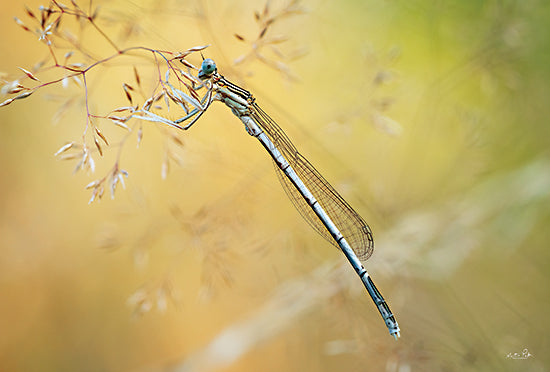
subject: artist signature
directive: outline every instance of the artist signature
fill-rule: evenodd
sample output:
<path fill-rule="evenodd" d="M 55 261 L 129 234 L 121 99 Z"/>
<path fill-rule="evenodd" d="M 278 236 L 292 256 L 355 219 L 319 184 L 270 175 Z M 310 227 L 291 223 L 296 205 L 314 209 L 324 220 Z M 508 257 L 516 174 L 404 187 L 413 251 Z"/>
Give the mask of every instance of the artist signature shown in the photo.
<path fill-rule="evenodd" d="M 526 347 L 522 352 L 523 353 L 509 353 L 506 355 L 506 359 L 507 358 L 518 360 L 523 360 L 528 359 L 528 358 L 533 356 L 528 350 Z"/>

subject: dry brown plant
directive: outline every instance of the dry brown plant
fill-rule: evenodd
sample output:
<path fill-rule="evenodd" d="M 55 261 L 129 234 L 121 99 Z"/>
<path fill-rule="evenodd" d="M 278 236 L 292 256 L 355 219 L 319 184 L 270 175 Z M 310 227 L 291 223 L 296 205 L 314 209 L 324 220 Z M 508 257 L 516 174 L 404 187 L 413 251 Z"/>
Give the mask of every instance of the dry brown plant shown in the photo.
<path fill-rule="evenodd" d="M 131 142 L 140 148 L 147 125 L 156 126 L 162 137 L 164 151 L 161 167 L 161 177 L 166 178 L 173 164 L 181 166 L 183 162 L 180 154 L 184 144 L 178 132 L 181 128 L 167 117 L 181 117 L 201 106 L 201 99 L 197 91 L 203 84 L 196 76 L 197 67 L 190 61 L 200 61 L 202 53 L 209 45 L 195 46 L 177 52 L 141 46 L 127 46 L 141 30 L 140 22 L 129 15 L 101 9 L 91 0 L 87 2 L 71 0 L 68 5 L 56 0 L 51 0 L 48 5 L 33 9 L 25 7 L 25 20 L 15 17 L 15 23 L 26 32 L 32 34 L 47 51 L 46 57 L 30 66 L 19 67 L 13 75 L 1 74 L 2 87 L 0 93 L 6 97 L 1 100 L 0 107 L 15 104 L 39 91 L 58 108 L 52 119 L 54 123 L 67 120 L 69 111 L 80 113 L 83 120 L 74 123 L 83 129 L 58 149 L 54 155 L 58 160 L 74 163 L 73 172 L 85 172 L 92 178 L 85 188 L 91 191 L 89 202 L 99 201 L 107 194 L 114 199 L 117 188 L 125 187 L 129 174 L 124 165 L 121 157 Z M 232 248 L 228 236 L 245 228 L 241 218 L 229 218 L 214 205 L 206 205 L 197 211 L 183 213 L 187 208 L 174 207 L 166 217 L 172 219 L 183 234 L 189 237 L 188 246 L 198 247 L 202 269 L 201 280 L 201 296 L 207 299 L 217 294 L 219 286 L 229 286 L 234 280 L 234 267 L 229 263 L 237 261 L 238 256 Z M 285 55 L 278 47 L 289 38 L 282 36 L 272 36 L 272 26 L 292 16 L 305 13 L 296 0 L 292 0 L 288 5 L 278 10 L 266 3 L 262 11 L 253 14 L 259 31 L 255 39 L 235 34 L 238 39 L 248 44 L 250 51 L 235 60 L 242 72 L 242 64 L 255 60 L 274 69 L 288 80 L 297 78 L 286 63 L 300 55 L 299 51 Z M 136 268 L 143 269 L 147 264 L 151 250 L 161 233 L 158 224 L 151 220 L 145 222 L 146 228 L 140 233 L 126 236 L 124 232 L 116 229 L 101 232 L 96 246 L 112 251 L 123 247 L 129 250 Z M 145 282 L 130 295 L 127 301 L 135 316 L 141 316 L 155 309 L 163 313 L 169 304 L 178 305 L 180 300 L 170 278 L 171 271 L 169 267 L 156 278 Z M 119 99 L 108 103 L 101 93 L 106 79 L 109 87 L 116 86 Z M 264 244 L 253 237 L 249 245 L 253 251 Z M 208 19 L 197 15 L 198 24 L 208 30 Z M 107 171 L 98 176 L 95 168 Z M 198 9 L 197 14 L 205 14 L 205 9 Z M 110 78 L 116 68 L 116 78 Z"/>
<path fill-rule="evenodd" d="M 25 22 L 16 17 L 15 22 L 25 31 L 34 35 L 48 49 L 48 57 L 29 68 L 18 67 L 21 74 L 10 79 L 5 78 L 1 93 L 9 97 L 0 103 L 0 107 L 12 104 L 50 86 L 55 86 L 59 89 L 76 87 L 79 91 L 75 95 L 61 98 L 62 102 L 54 118 L 55 122 L 63 117 L 67 110 L 79 102 L 79 94 L 83 94 L 83 104 L 86 114 L 84 126 L 80 138 L 69 141 L 54 153 L 58 160 L 75 161 L 74 173 L 83 170 L 93 174 L 96 169 L 96 162 L 109 149 L 116 149 L 115 161 L 107 172 L 86 185 L 91 191 L 89 203 L 102 199 L 106 190 L 113 199 L 120 184 L 124 189 L 128 173 L 121 165 L 121 155 L 125 144 L 133 137 L 139 146 L 142 140 L 144 122 L 162 123 L 163 134 L 169 146 L 165 146 L 161 174 L 164 179 L 170 170 L 170 163 L 181 164 L 181 160 L 176 151 L 170 149 L 183 147 L 183 142 L 169 127 L 181 128 L 168 119 L 168 114 L 184 116 L 195 108 L 202 107 L 197 89 L 202 88 L 202 83 L 193 73 L 198 68 L 187 58 L 203 51 L 208 45 L 196 46 L 176 52 L 140 46 L 121 47 L 100 25 L 102 11 L 90 1 L 86 7 L 73 0 L 67 5 L 55 0 L 51 0 L 48 6 L 40 6 L 37 11 L 25 8 L 27 18 Z M 251 52 L 237 59 L 238 63 L 253 57 L 289 77 L 294 76 L 283 60 L 283 54 L 274 46 L 286 40 L 282 36 L 268 37 L 268 30 L 277 21 L 303 12 L 297 1 L 293 1 L 280 11 L 273 12 L 266 3 L 262 13 L 255 12 L 255 18 L 261 30 L 258 36 L 250 45 Z M 105 112 L 96 112 L 92 91 L 96 88 L 90 85 L 90 76 L 112 67 L 116 61 L 123 64 L 133 79 L 120 81 L 120 91 L 127 101 L 125 105 L 114 107 Z M 85 30 L 95 33 L 111 51 L 107 53 L 90 49 L 83 39 L 82 35 Z M 112 126 L 124 131 L 116 141 L 105 133 L 112 133 Z M 144 77 L 136 65 L 145 60 L 148 73 Z M 130 25 L 125 28 L 124 39 L 128 38 L 135 28 Z M 267 57 L 261 51 L 268 46 L 276 55 Z M 245 41 L 245 37 L 236 35 L 240 40 Z M 112 19 L 106 17 L 105 21 L 112 23 Z"/>

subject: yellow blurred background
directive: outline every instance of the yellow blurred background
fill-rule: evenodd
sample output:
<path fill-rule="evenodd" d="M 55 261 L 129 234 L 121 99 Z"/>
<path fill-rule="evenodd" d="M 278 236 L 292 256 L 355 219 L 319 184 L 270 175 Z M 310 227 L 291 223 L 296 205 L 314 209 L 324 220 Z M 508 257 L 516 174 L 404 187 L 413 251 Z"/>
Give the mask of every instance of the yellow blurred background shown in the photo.
<path fill-rule="evenodd" d="M 550 6 L 543 1 L 304 1 L 293 5 L 288 1 L 270 0 L 267 14 L 282 14 L 263 36 L 279 43 L 251 45 L 262 30 L 253 14 L 264 12 L 265 3 L 250 1 L 111 1 L 99 2 L 98 25 L 119 47 L 142 46 L 175 52 L 210 43 L 204 54 L 217 61 L 220 73 L 254 93 L 260 105 L 283 127 L 296 146 L 360 213 L 373 229 L 377 248 L 366 266 L 398 319 L 403 337 L 395 343 L 343 255 L 324 241 L 300 217 L 280 187 L 267 154 L 224 105 L 215 103 L 188 132 L 178 132 L 155 123 L 143 123 L 143 137 L 137 149 L 137 124 L 123 147 L 117 145 L 127 132 L 107 121 L 97 120 L 110 143 L 102 157 L 95 153 L 96 170 L 73 172 L 76 160 L 59 161 L 52 155 L 68 141 L 81 141 L 86 119 L 82 87 L 52 85 L 0 109 L 0 371 L 448 371 L 549 371 L 549 302 L 550 223 L 549 36 Z M 127 103 L 121 84 L 134 81 L 134 66 L 146 91 L 157 81 L 151 54 L 137 53 L 116 59 L 87 74 L 91 111 L 102 114 Z M 3 81 L 13 81 L 49 55 L 46 45 L 12 21 L 15 15 L 30 26 L 23 3 L 3 1 L 0 16 L 0 71 Z M 108 172 L 121 148 L 120 166 L 129 172 L 126 188 L 89 205 L 90 192 L 84 186 Z M 66 21 L 62 24 L 91 55 L 107 57 L 115 51 L 89 24 Z M 269 62 L 254 58 L 235 62 L 255 50 Z M 36 15 L 41 1 L 24 2 Z M 56 71 L 46 71 L 39 79 L 52 79 Z M 199 54 L 187 59 L 199 66 Z M 85 10 L 90 3 L 78 1 Z"/>

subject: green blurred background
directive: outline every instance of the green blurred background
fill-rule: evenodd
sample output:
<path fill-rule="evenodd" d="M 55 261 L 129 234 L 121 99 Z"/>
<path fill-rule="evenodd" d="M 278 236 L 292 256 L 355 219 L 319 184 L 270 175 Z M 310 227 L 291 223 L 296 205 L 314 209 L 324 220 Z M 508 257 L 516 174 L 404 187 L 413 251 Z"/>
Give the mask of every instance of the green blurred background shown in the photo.
<path fill-rule="evenodd" d="M 73 175 L 74 161 L 57 161 L 53 155 L 66 141 L 79 140 L 85 124 L 82 89 L 52 86 L 0 109 L 0 371 L 259 371 L 541 371 L 550 370 L 549 302 L 550 132 L 549 120 L 550 5 L 543 1 L 303 1 L 298 5 L 307 12 L 285 16 L 270 27 L 265 38 L 285 37 L 285 42 L 256 48 L 279 68 L 273 68 L 253 57 L 235 66 L 234 59 L 255 49 L 234 37 L 235 33 L 253 41 L 260 31 L 253 14 L 264 10 L 264 3 L 249 1 L 112 1 L 101 3 L 98 24 L 120 47 L 139 45 L 174 51 L 211 43 L 204 55 L 215 59 L 222 74 L 251 90 L 262 107 L 284 128 L 300 150 L 373 227 L 377 248 L 366 266 L 395 313 L 403 336 L 395 343 L 344 257 L 308 227 L 286 198 L 265 152 L 222 103 L 213 106 L 189 132 L 180 133 L 145 122 L 139 150 L 134 135 L 123 148 L 120 165 L 129 172 L 126 190 L 118 189 L 115 198 L 88 205 L 90 193 L 83 186 L 108 172 L 118 149 L 114 145 L 97 161 L 96 175 L 81 171 Z M 3 1 L 0 16 L 1 79 L 11 80 L 48 55 L 44 44 L 12 22 L 13 15 L 27 22 L 23 3 Z M 89 75 L 92 111 L 102 113 L 126 104 L 121 83 L 132 80 L 135 65 L 146 88 L 155 82 L 150 56 L 124 57 Z M 91 28 L 66 24 L 86 49 L 104 57 L 114 52 Z M 102 121 L 101 128 L 114 144 L 124 130 Z M 269 1 L 270 15 L 282 11 L 289 2 Z M 58 111 L 67 97 L 77 97 L 70 110 Z M 172 154 L 166 179 L 160 177 L 168 154 Z M 510 358 L 526 349 L 532 355 L 526 359 Z M 41 1 L 25 2 L 35 12 Z M 198 65 L 199 55 L 188 59 Z"/>

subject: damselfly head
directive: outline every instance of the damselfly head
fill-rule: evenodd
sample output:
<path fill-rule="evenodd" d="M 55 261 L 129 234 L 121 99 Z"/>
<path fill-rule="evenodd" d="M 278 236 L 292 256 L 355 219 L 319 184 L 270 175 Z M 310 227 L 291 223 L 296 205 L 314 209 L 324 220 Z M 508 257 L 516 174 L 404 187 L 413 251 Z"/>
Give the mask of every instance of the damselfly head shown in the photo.
<path fill-rule="evenodd" d="M 201 67 L 198 74 L 199 79 L 203 80 L 208 79 L 215 73 L 217 72 L 217 68 L 215 62 L 211 59 L 208 58 L 203 60 Z"/>

